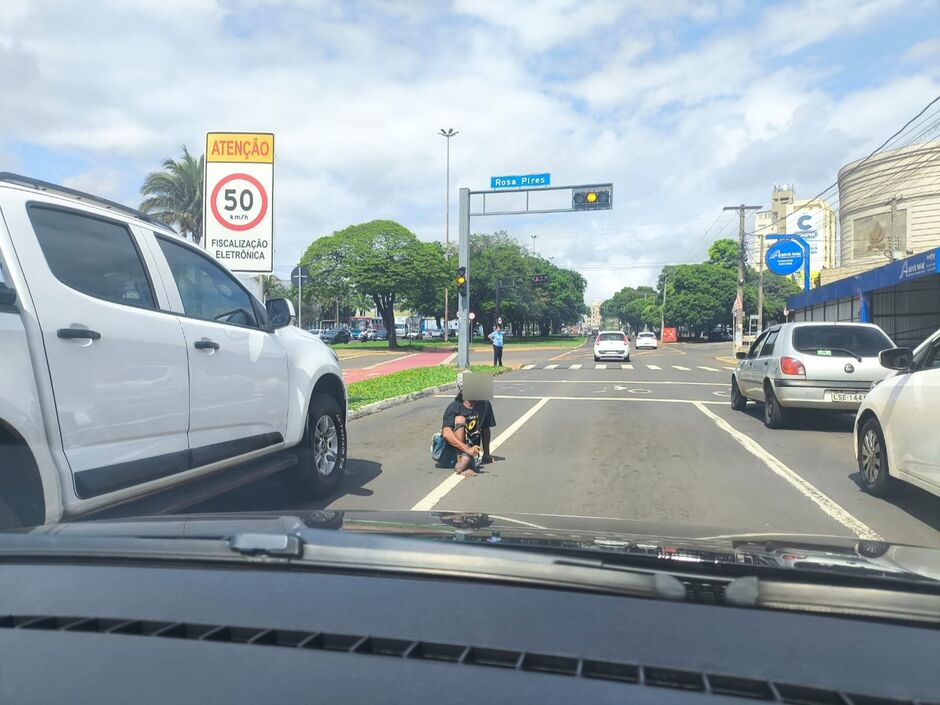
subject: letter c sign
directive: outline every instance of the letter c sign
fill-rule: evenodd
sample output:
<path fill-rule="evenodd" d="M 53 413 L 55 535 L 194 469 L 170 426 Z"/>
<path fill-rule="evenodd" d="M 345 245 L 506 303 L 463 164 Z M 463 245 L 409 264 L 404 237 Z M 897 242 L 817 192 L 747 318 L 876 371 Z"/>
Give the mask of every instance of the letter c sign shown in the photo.
<path fill-rule="evenodd" d="M 797 219 L 797 225 L 798 229 L 806 231 L 811 229 L 812 225 L 811 226 L 812 215 L 804 214 Z"/>

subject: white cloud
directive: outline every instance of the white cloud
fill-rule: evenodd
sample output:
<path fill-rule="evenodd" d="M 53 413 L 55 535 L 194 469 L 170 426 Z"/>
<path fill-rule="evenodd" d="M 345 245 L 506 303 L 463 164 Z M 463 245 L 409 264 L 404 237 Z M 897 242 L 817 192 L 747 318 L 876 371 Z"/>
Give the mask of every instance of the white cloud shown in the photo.
<path fill-rule="evenodd" d="M 897 128 L 938 87 L 925 68 L 879 78 L 876 86 L 853 75 L 853 91 L 839 94 L 838 58 L 825 53 L 828 38 L 862 32 L 896 9 L 890 2 L 815 2 L 764 8 L 745 3 L 575 1 L 488 3 L 457 0 L 452 11 L 438 4 L 367 0 L 361 5 L 279 0 L 275 2 L 147 0 L 147 4 L 92 0 L 82 3 L 22 2 L 0 18 L 0 62 L 4 99 L 0 120 L 0 151 L 13 155 L 16 142 L 77 155 L 93 165 L 68 180 L 79 188 L 133 201 L 144 175 L 185 144 L 199 152 L 207 130 L 271 130 L 277 134 L 276 267 L 283 275 L 313 238 L 356 222 L 385 216 L 397 219 L 426 239 L 441 238 L 444 140 L 435 133 L 443 126 L 461 130 L 452 141 L 452 185 L 482 188 L 497 173 L 552 171 L 554 183 L 615 182 L 615 210 L 606 213 L 475 220 L 473 231 L 508 229 L 529 245 L 528 233 L 538 233 L 538 251 L 565 266 L 628 263 L 618 270 L 585 269 L 590 298 L 606 298 L 615 288 L 652 281 L 662 262 L 703 256 L 709 240 L 701 235 L 725 204 L 767 197 L 774 179 L 795 180 L 802 195 L 828 179 L 861 149 Z M 454 192 L 450 233 L 456 237 L 456 196 Z M 793 16 L 812 16 L 813 23 L 793 23 Z"/>
<path fill-rule="evenodd" d="M 919 42 L 910 47 L 904 54 L 904 58 L 909 61 L 926 61 L 931 60 L 940 55 L 940 37 L 934 37 Z"/>

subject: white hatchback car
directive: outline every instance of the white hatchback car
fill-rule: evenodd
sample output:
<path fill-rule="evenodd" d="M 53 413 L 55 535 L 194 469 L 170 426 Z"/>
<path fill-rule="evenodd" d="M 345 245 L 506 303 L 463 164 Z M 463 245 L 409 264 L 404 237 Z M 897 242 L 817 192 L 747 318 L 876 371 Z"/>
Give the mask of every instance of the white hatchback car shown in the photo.
<path fill-rule="evenodd" d="M 658 343 L 655 333 L 647 331 L 646 332 L 642 332 L 637 335 L 635 341 L 635 346 L 637 350 L 642 348 L 651 349 L 657 349 Z"/>
<path fill-rule="evenodd" d="M 601 331 L 594 340 L 594 361 L 597 362 L 604 358 L 613 358 L 624 361 L 629 361 L 630 357 L 630 349 L 629 340 L 626 334 L 620 331 Z"/>
<path fill-rule="evenodd" d="M 855 424 L 855 449 L 862 486 L 871 494 L 881 496 L 889 491 L 892 479 L 903 480 L 940 497 L 940 375 L 940 330 L 913 351 L 908 348 L 895 348 L 883 351 L 878 358 L 883 366 L 896 371 L 894 375 L 874 384 L 859 410 Z"/>

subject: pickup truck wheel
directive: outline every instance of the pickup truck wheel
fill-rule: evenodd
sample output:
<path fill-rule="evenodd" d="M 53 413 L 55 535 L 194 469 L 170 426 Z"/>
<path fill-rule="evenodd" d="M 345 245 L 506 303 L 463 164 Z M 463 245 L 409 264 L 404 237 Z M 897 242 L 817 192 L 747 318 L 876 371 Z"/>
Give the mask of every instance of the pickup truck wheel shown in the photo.
<path fill-rule="evenodd" d="M 322 394 L 312 396 L 302 448 L 301 460 L 305 484 L 315 496 L 325 496 L 332 492 L 340 483 L 345 469 L 347 446 L 346 429 L 337 403 L 332 397 Z"/>
<path fill-rule="evenodd" d="M 862 425 L 858 438 L 858 466 L 862 487 L 869 493 L 875 496 L 882 497 L 888 495 L 892 487 L 887 458 L 885 451 L 885 442 L 883 432 L 877 419 L 872 415 Z"/>

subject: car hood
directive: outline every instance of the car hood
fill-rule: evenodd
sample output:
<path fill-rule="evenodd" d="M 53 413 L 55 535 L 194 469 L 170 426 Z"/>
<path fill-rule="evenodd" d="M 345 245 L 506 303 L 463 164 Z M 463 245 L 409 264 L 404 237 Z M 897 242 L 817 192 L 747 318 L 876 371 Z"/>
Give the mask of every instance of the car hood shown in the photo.
<path fill-rule="evenodd" d="M 307 510 L 282 513 L 241 513 L 151 517 L 129 520 L 87 521 L 38 527 L 30 532 L 64 536 L 177 537 L 225 537 L 241 532 L 301 533 L 313 529 L 442 540 L 551 551 L 597 552 L 599 558 L 609 555 L 650 560 L 762 568 L 851 576 L 859 578 L 890 578 L 940 583 L 940 549 L 838 536 L 739 532 L 695 526 L 670 526 L 632 520 L 529 514 L 434 511 Z"/>

